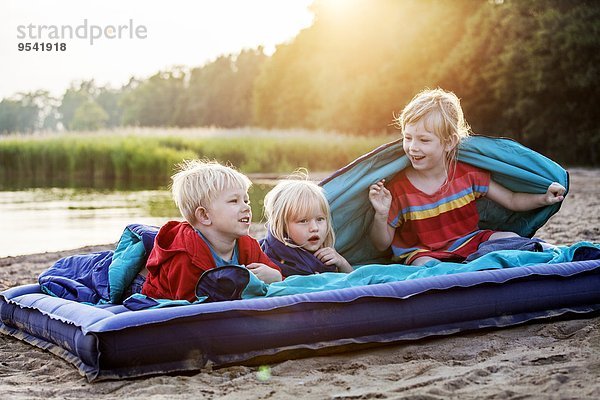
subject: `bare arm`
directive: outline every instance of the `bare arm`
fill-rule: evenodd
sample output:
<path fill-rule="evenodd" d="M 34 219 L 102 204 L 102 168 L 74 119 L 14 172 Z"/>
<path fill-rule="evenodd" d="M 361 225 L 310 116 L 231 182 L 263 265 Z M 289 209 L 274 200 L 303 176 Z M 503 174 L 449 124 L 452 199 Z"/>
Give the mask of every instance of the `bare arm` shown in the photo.
<path fill-rule="evenodd" d="M 394 236 L 395 228 L 391 227 L 387 222 L 392 199 L 391 193 L 389 191 L 384 185 L 384 180 L 382 180 L 370 186 L 369 191 L 369 199 L 375 211 L 370 231 L 370 237 L 372 242 L 377 250 L 383 251 L 390 247 Z"/>
<path fill-rule="evenodd" d="M 488 198 L 508 209 L 514 211 L 526 211 L 535 209 L 540 207 L 557 203 L 563 200 L 566 189 L 561 185 L 555 182 L 549 186 L 546 193 L 542 194 L 535 194 L 518 192 L 514 192 L 493 181 L 490 181 L 489 189 L 487 195 Z"/>
<path fill-rule="evenodd" d="M 282 274 L 277 270 L 265 264 L 259 263 L 251 263 L 245 267 L 252 272 L 261 280 L 268 284 L 270 283 L 282 281 Z"/>

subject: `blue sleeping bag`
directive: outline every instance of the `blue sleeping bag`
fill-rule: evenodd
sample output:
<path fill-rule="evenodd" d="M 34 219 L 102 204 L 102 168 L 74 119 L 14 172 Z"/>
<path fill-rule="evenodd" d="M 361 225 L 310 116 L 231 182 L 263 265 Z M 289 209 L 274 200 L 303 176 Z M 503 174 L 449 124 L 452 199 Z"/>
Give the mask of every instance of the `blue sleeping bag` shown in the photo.
<path fill-rule="evenodd" d="M 76 255 L 61 259 L 39 276 L 38 281 L 43 292 L 50 295 L 88 304 L 119 303 L 127 287 L 145 265 L 148 256 L 153 246 L 155 236 L 159 232 L 157 227 L 138 224 L 130 224 L 125 229 L 119 241 L 115 251 L 106 251 L 97 253 Z"/>

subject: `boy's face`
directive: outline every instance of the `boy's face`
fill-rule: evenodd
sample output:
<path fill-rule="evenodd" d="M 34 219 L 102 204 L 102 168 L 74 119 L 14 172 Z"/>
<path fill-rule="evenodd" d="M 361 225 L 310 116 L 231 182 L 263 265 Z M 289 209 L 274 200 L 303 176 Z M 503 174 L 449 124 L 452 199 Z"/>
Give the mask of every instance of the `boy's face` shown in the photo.
<path fill-rule="evenodd" d="M 236 239 L 242 236 L 248 235 L 252 219 L 252 214 L 247 190 L 239 187 L 229 187 L 219 193 L 210 204 L 206 207 L 208 216 L 212 222 L 211 226 L 215 233 L 222 235 L 224 239 Z"/>

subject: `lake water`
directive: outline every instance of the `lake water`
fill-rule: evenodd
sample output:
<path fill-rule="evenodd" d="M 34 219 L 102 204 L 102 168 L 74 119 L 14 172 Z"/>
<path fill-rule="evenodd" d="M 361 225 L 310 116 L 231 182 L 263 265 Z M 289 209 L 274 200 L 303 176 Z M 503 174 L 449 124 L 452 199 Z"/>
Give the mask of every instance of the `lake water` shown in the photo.
<path fill-rule="evenodd" d="M 120 191 L 106 190 L 89 190 L 62 188 L 35 189 L 12 191 L 0 191 L 0 257 L 12 256 L 78 248 L 82 246 L 113 243 L 118 241 L 124 228 L 131 223 L 140 223 L 159 226 L 170 220 L 182 220 L 179 212 L 174 205 L 169 190 Z M 250 192 L 254 221 L 260 220 L 262 213 L 262 200 L 272 184 L 261 184 L 252 186 Z"/>

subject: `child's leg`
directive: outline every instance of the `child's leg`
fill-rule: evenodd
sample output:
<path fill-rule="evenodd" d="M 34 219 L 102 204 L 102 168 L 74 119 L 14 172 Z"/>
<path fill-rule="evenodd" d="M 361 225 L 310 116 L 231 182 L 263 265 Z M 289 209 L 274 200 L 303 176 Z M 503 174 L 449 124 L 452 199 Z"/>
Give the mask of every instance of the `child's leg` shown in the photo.
<path fill-rule="evenodd" d="M 513 232 L 502 231 L 498 231 L 496 232 L 495 232 L 490 236 L 488 240 L 502 239 L 505 238 L 514 237 L 518 237 L 519 235 Z"/>
<path fill-rule="evenodd" d="M 413 261 L 412 261 L 410 265 L 416 266 L 420 266 L 425 264 L 431 261 L 435 261 L 438 262 L 440 261 L 435 258 L 427 256 L 424 256 L 417 258 Z"/>
<path fill-rule="evenodd" d="M 540 244 L 542 247 L 542 248 L 544 251 L 552 249 L 557 249 L 558 247 L 552 244 L 545 242 L 540 242 Z"/>
<path fill-rule="evenodd" d="M 519 235 L 513 232 L 498 231 L 498 232 L 493 233 L 488 240 L 492 240 L 499 239 L 514 237 L 519 237 Z M 542 250 L 545 251 L 551 249 L 555 249 L 557 246 L 541 241 L 540 244 L 542 246 Z"/>
<path fill-rule="evenodd" d="M 146 277 L 149 271 L 148 270 L 145 266 L 144 266 L 140 272 L 139 271 L 139 275 L 140 275 L 144 277 Z"/>
<path fill-rule="evenodd" d="M 126 288 L 124 292 L 123 299 L 125 299 L 132 295 L 137 293 L 141 293 L 143 285 L 146 279 L 148 272 L 147 268 L 144 266 L 140 272 L 136 275 L 132 283 Z"/>

